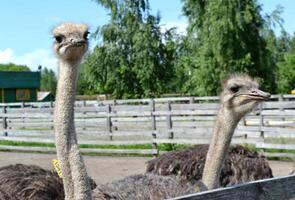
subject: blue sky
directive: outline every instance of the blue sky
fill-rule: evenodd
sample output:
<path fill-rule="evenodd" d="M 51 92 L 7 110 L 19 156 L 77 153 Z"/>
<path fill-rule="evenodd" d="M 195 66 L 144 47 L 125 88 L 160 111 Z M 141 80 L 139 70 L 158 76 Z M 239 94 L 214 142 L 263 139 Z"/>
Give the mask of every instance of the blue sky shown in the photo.
<path fill-rule="evenodd" d="M 10 0 L 1 2 L 0 13 L 0 63 L 5 63 L 12 62 L 18 64 L 24 64 L 29 66 L 32 70 L 36 70 L 39 64 L 56 70 L 56 61 L 51 49 L 52 38 L 50 32 L 53 27 L 61 22 L 81 22 L 89 24 L 92 32 L 97 26 L 102 25 L 108 22 L 109 17 L 105 9 L 98 5 L 92 0 L 52 0 L 48 1 L 26 0 Z M 161 24 L 165 27 L 170 27 L 174 26 L 178 27 L 180 32 L 184 31 L 187 24 L 186 19 L 181 13 L 181 0 L 150 0 L 150 6 L 153 13 L 160 12 L 162 17 Z M 285 21 L 284 25 L 287 31 L 291 34 L 295 31 L 295 11 L 294 13 L 295 4 L 295 0 L 258 0 L 263 6 L 263 12 L 270 12 L 279 4 L 285 8 L 282 17 Z"/>

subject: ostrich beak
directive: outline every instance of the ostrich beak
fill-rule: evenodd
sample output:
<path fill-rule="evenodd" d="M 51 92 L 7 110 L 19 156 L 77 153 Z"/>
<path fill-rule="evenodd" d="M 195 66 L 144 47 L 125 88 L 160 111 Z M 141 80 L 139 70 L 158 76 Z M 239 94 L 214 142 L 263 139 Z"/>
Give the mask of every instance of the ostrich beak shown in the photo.
<path fill-rule="evenodd" d="M 264 100 L 268 100 L 270 97 L 271 96 L 270 93 L 268 93 L 258 89 L 254 89 L 250 90 L 249 94 L 247 95 L 253 99 Z"/>

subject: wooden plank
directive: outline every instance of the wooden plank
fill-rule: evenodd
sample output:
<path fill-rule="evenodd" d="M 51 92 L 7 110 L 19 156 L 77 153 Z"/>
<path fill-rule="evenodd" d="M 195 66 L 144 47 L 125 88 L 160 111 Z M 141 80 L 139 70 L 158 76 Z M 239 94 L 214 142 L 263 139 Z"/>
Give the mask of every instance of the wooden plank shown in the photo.
<path fill-rule="evenodd" d="M 293 94 L 285 94 L 284 93 L 283 98 L 294 99 L 295 99 L 295 95 Z"/>
<path fill-rule="evenodd" d="M 263 109 L 278 109 L 285 108 L 283 109 L 290 108 L 295 109 L 295 101 L 289 101 L 291 102 L 286 101 L 288 102 L 264 102 L 262 105 Z"/>
<path fill-rule="evenodd" d="M 215 121 L 216 117 L 217 116 L 172 116 L 172 120 L 175 121 Z"/>
<path fill-rule="evenodd" d="M 52 114 L 48 113 L 44 113 L 40 112 L 41 113 L 14 113 L 16 114 L 12 113 L 13 114 L 8 113 L 2 114 L 1 112 L 0 117 L 16 118 L 48 118 L 53 119 L 53 118 Z"/>
<path fill-rule="evenodd" d="M 159 138 L 155 139 L 152 141 L 159 144 L 163 143 L 172 144 L 207 144 L 210 142 L 210 138 L 206 138 L 190 139 L 192 138 L 184 139 L 157 139 Z M 251 144 L 255 144 L 260 141 L 261 141 L 260 139 L 248 138 L 247 139 L 243 138 L 233 138 L 232 143 L 233 144 L 246 144 L 244 143 Z"/>
<path fill-rule="evenodd" d="M 270 149 L 279 149 L 290 150 L 294 150 L 295 148 L 295 144 L 280 144 L 266 143 L 259 142 L 255 144 L 257 145 L 256 146 L 257 148 Z"/>
<path fill-rule="evenodd" d="M 289 133 L 278 133 L 280 134 L 273 132 L 265 132 L 264 135 L 265 138 L 295 138 L 295 132 Z"/>
<path fill-rule="evenodd" d="M 203 100 L 204 101 L 208 100 L 212 100 L 216 101 L 220 99 L 219 98 L 218 96 L 205 96 L 201 97 L 194 97 L 194 101 L 198 101 Z"/>
<path fill-rule="evenodd" d="M 294 116 L 295 118 L 295 110 L 290 110 L 278 111 L 274 110 L 276 111 L 272 110 L 264 110 L 260 113 L 263 115 L 268 115 L 283 116 Z"/>
<path fill-rule="evenodd" d="M 76 107 L 74 108 L 75 112 L 75 113 L 84 112 L 107 112 L 107 106 L 94 106 L 90 107 Z"/>
<path fill-rule="evenodd" d="M 210 110 L 208 109 L 213 110 L 217 110 L 219 108 L 219 104 L 217 103 L 196 103 L 194 104 L 171 104 L 172 111 L 173 110 Z"/>
<path fill-rule="evenodd" d="M 215 110 L 173 110 L 169 111 L 156 111 L 152 114 L 157 115 L 169 115 L 167 114 L 176 115 L 216 115 L 217 111 Z"/>
<path fill-rule="evenodd" d="M 80 148 L 80 151 L 83 153 L 101 153 L 118 154 L 136 154 L 151 155 L 156 154 L 159 152 L 155 149 L 96 149 L 84 148 Z"/>
<path fill-rule="evenodd" d="M 214 123 L 213 121 L 201 121 L 189 122 L 185 121 L 187 122 L 183 121 L 171 121 L 173 122 L 173 126 L 176 127 L 213 127 Z"/>
<path fill-rule="evenodd" d="M 137 154 L 148 155 L 157 154 L 157 150 L 149 149 L 102 149 L 84 148 L 80 148 L 80 151 L 83 153 L 99 153 L 118 154 Z M 0 145 L 0 150 L 10 150 L 14 151 L 31 152 L 46 152 L 55 153 L 56 151 L 55 147 L 34 147 L 18 146 L 4 145 Z"/>
<path fill-rule="evenodd" d="M 116 106 L 112 106 L 112 111 L 115 112 L 126 111 L 141 112 L 146 111 L 150 111 L 150 106 L 148 105 L 114 105 Z"/>
<path fill-rule="evenodd" d="M 152 140 L 139 140 L 131 141 L 133 140 L 125 141 L 114 141 L 92 140 L 81 140 L 77 143 L 81 144 L 98 145 L 124 145 L 143 144 L 151 144 L 152 142 Z M 10 137 L 0 136 L 0 140 L 13 141 L 23 142 L 27 142 L 46 143 L 54 143 L 54 139 L 46 138 L 37 138 L 19 137 Z"/>
<path fill-rule="evenodd" d="M 275 133 L 279 135 L 280 133 L 289 134 L 293 134 L 291 133 L 295 134 L 295 129 L 293 128 L 286 128 L 270 127 L 266 127 L 265 126 L 261 127 L 261 129 L 262 131 Z"/>
<path fill-rule="evenodd" d="M 295 184 L 295 175 L 290 175 L 292 176 L 279 177 L 268 179 L 255 181 L 224 188 L 216 189 L 202 192 L 169 199 L 170 200 L 226 200 L 230 199 L 235 200 L 278 200 L 287 200 L 295 197 L 295 187 L 293 187 Z"/>

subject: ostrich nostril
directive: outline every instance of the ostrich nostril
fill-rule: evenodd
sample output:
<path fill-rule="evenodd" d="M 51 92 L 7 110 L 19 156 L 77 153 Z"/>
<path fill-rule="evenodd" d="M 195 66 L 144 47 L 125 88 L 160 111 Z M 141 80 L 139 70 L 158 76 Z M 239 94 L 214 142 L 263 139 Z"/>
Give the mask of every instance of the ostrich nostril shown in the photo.
<path fill-rule="evenodd" d="M 253 94 L 257 94 L 257 92 L 258 91 L 254 90 L 249 91 Z"/>

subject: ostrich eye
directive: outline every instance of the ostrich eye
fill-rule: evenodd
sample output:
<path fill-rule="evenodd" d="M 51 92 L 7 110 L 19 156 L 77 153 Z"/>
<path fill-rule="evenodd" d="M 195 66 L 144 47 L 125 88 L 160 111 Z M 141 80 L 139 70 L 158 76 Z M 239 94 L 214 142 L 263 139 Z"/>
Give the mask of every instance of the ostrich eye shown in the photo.
<path fill-rule="evenodd" d="M 58 36 L 54 36 L 55 39 L 57 43 L 61 43 L 63 39 L 63 37 L 59 35 Z"/>
<path fill-rule="evenodd" d="M 238 92 L 240 88 L 241 87 L 237 85 L 233 85 L 235 86 L 230 87 L 230 91 L 234 93 Z"/>
<path fill-rule="evenodd" d="M 88 40 L 88 36 L 90 32 L 89 33 L 88 31 L 84 33 L 83 38 L 86 40 Z"/>

